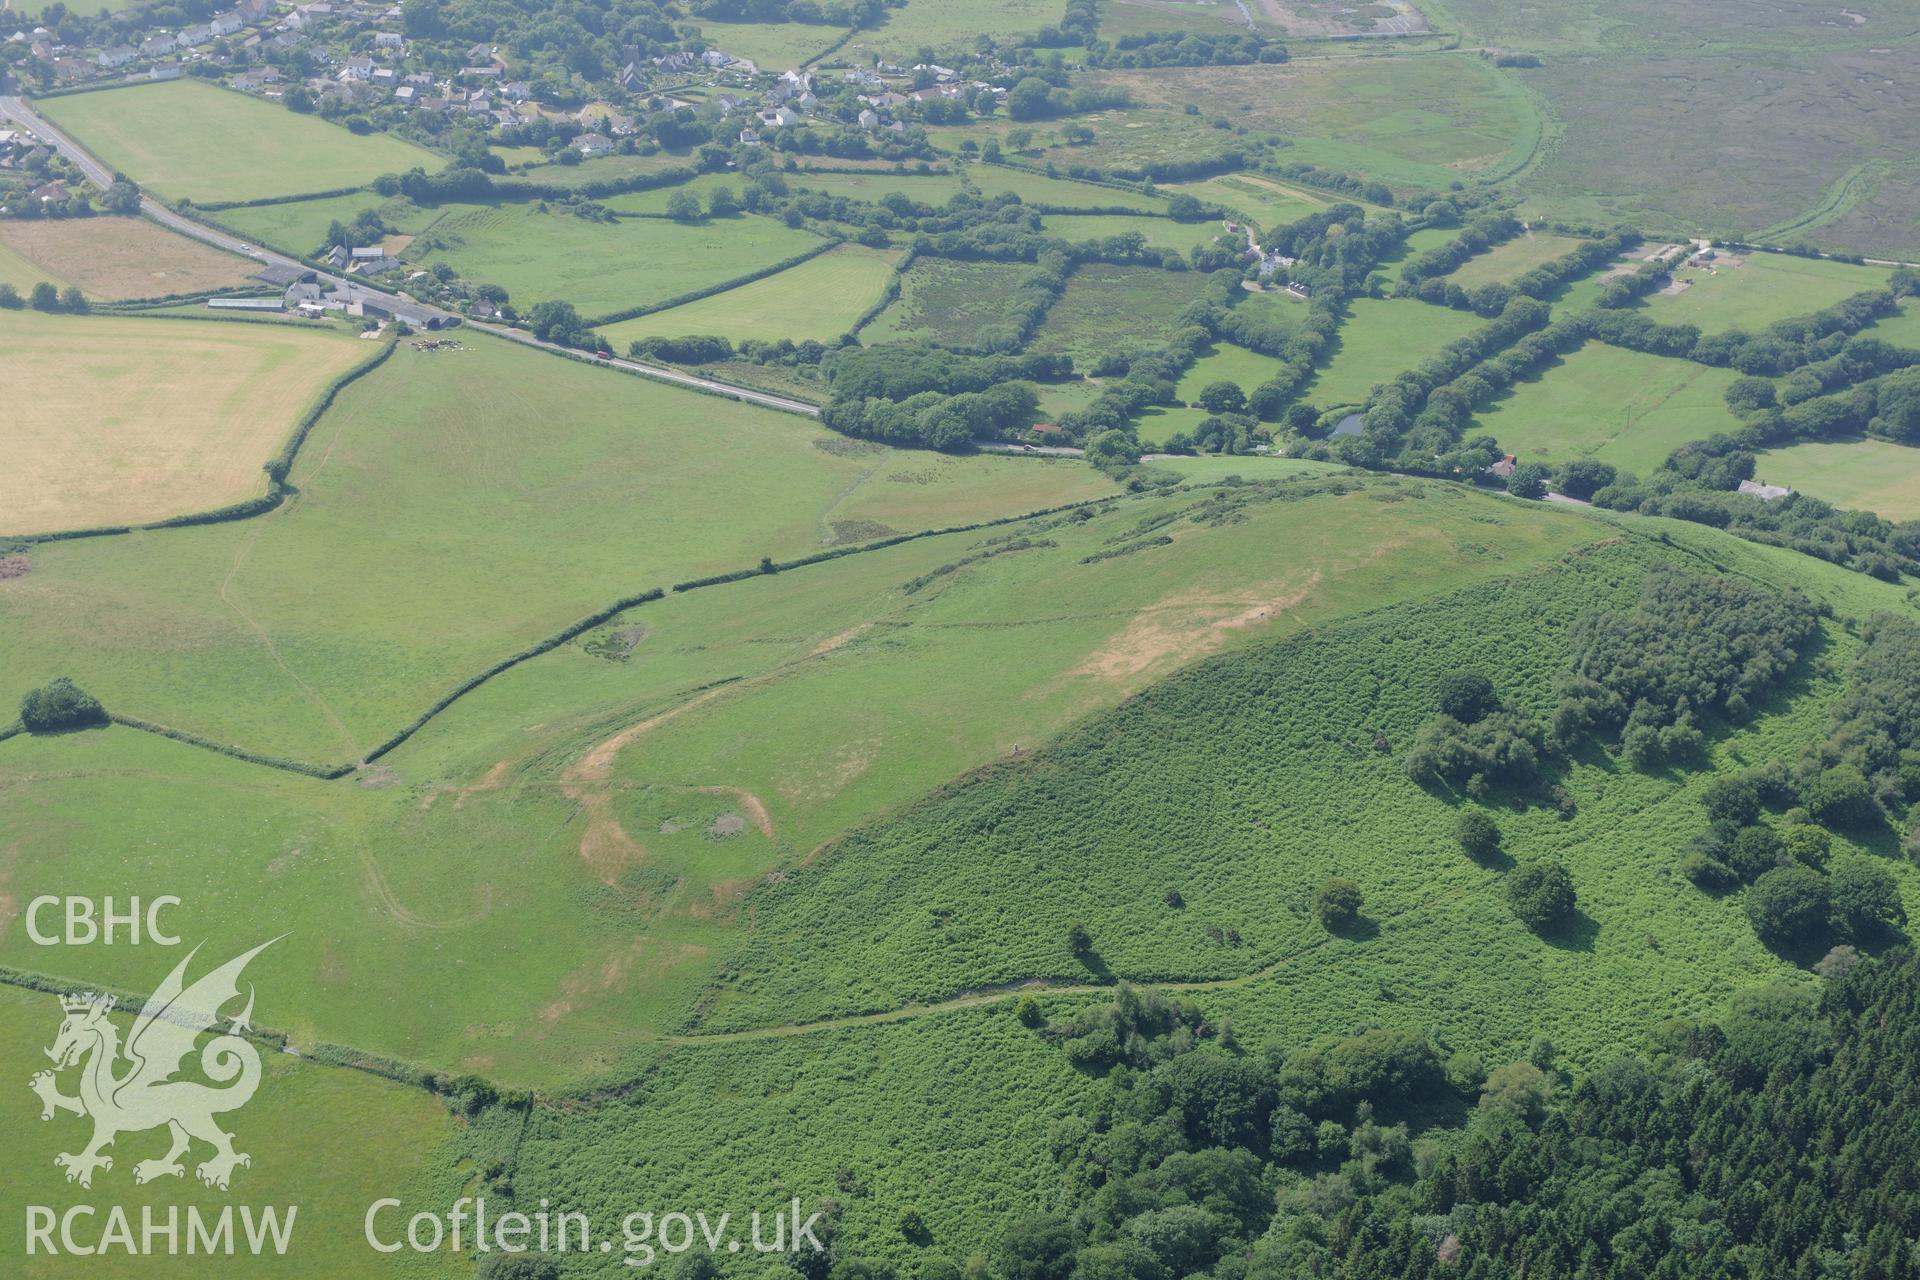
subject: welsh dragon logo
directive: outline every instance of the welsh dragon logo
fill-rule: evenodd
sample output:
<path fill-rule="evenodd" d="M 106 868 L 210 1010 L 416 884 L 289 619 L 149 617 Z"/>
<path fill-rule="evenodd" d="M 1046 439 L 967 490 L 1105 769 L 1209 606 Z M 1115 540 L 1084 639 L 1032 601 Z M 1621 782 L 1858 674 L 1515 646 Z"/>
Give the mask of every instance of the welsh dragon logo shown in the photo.
<path fill-rule="evenodd" d="M 199 1070 L 212 1084 L 176 1078 L 201 1036 L 221 1022 L 220 1009 L 240 996 L 238 981 L 245 967 L 271 940 L 186 985 L 184 977 L 198 947 L 179 963 L 146 1002 L 129 1029 L 124 1047 L 110 1015 L 116 999 L 90 992 L 59 997 L 64 1017 L 54 1044 L 46 1052 L 55 1067 L 34 1074 L 29 1085 L 41 1100 L 43 1122 L 64 1111 L 93 1119 L 94 1133 L 83 1150 L 54 1157 L 69 1181 L 88 1188 L 96 1170 L 112 1170 L 113 1158 L 103 1153 L 120 1134 L 167 1127 L 172 1143 L 163 1157 L 139 1161 L 133 1168 L 136 1184 L 185 1173 L 181 1160 L 196 1140 L 211 1146 L 214 1154 L 196 1167 L 198 1179 L 225 1191 L 236 1168 L 252 1163 L 214 1119 L 247 1104 L 259 1087 L 262 1063 L 254 1045 L 242 1037 L 250 1027 L 254 998 L 249 986 L 245 1007 L 200 1049 Z M 79 1066 L 78 1096 L 59 1093 L 57 1074 Z"/>

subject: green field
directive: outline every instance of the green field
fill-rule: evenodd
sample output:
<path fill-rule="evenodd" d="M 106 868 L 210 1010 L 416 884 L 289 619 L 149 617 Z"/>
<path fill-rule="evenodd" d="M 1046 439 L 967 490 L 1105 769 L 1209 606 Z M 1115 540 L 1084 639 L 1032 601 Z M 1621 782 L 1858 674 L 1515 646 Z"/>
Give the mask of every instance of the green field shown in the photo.
<path fill-rule="evenodd" d="M 955 54 L 973 49 L 979 36 L 1009 37 L 1035 31 L 1043 26 L 1057 23 L 1064 14 L 1064 0 L 907 0 L 903 6 L 889 10 L 885 21 L 879 28 L 859 32 L 841 52 L 842 57 L 880 54 L 890 61 L 912 63 L 922 47 Z"/>
<path fill-rule="evenodd" d="M 1872 439 L 1849 441 L 1810 442 L 1767 451 L 1760 456 L 1756 478 L 1768 483 L 1785 485 L 1842 508 L 1869 511 L 1892 521 L 1920 519 L 1920 452 L 1910 446 Z"/>
<path fill-rule="evenodd" d="M 1135 232 L 1140 233 L 1150 247 L 1184 252 L 1209 241 L 1222 230 L 1217 223 L 1182 223 L 1163 217 L 1116 215 L 1047 215 L 1043 223 L 1044 231 L 1075 243 L 1105 239 L 1117 235 Z"/>
<path fill-rule="evenodd" d="M 1198 181 L 1165 185 L 1162 189 L 1170 193 L 1182 193 L 1229 209 L 1263 229 L 1282 226 L 1309 215 L 1334 202 L 1331 196 L 1258 175 L 1245 173 L 1227 175 Z"/>
<path fill-rule="evenodd" d="M 937 208 L 943 206 L 964 188 L 960 176 L 953 174 L 897 174 L 885 172 L 857 173 L 810 172 L 803 170 L 785 176 L 790 186 L 823 192 L 829 195 L 864 201 L 873 202 L 890 193 L 900 193 L 917 202 Z"/>
<path fill-rule="evenodd" d="M 964 170 L 968 178 L 984 195 L 991 196 L 1008 192 L 1019 195 L 1024 202 L 1066 209 L 1111 208 L 1130 208 L 1145 212 L 1165 212 L 1165 200 L 1136 190 L 1054 177 L 1005 165 L 971 164 Z"/>
<path fill-rule="evenodd" d="M 1372 387 L 1409 368 L 1485 322 L 1471 315 L 1408 300 L 1359 299 L 1351 303 L 1349 315 L 1338 332 L 1331 354 L 1305 388 L 1304 397 L 1322 407 L 1363 402 Z"/>
<path fill-rule="evenodd" d="M 248 237 L 293 254 L 307 255 L 323 248 L 329 226 L 336 221 L 349 226 L 362 211 L 376 210 L 385 224 L 400 234 L 415 235 L 440 215 L 437 210 L 423 208 L 402 197 L 384 197 L 371 191 L 348 195 L 224 210 L 217 215 L 220 224 Z"/>
<path fill-rule="evenodd" d="M 715 47 L 735 56 L 752 60 L 763 73 L 775 73 L 804 65 L 840 38 L 845 32 L 837 26 L 783 22 L 729 22 L 705 21 L 700 24 L 701 34 Z"/>
<path fill-rule="evenodd" d="M 849 331 L 862 314 L 881 300 L 901 251 L 875 250 L 849 243 L 772 276 L 710 297 L 604 328 L 600 333 L 622 351 L 635 339 L 658 335 L 716 334 L 735 339 L 830 341 Z"/>
<path fill-rule="evenodd" d="M 1235 383 L 1247 394 L 1279 373 L 1280 364 L 1275 358 L 1222 342 L 1194 363 L 1176 386 L 1176 397 L 1189 404 L 1196 403 L 1201 392 L 1211 383 L 1222 381 Z"/>
<path fill-rule="evenodd" d="M 1559 464 L 1576 457 L 1593 457 L 1639 475 L 1653 471 L 1679 445 L 1738 427 L 1722 396 L 1738 375 L 1732 371 L 1590 343 L 1538 375 L 1523 382 L 1491 409 L 1478 414 L 1475 427 L 1493 434 L 1507 451 L 1527 460 Z"/>
<path fill-rule="evenodd" d="M 1081 368 L 1091 364 L 1099 355 L 1110 352 L 1160 347 L 1173 319 L 1204 290 L 1207 278 L 1198 272 L 1171 272 L 1149 267 L 1089 265 L 1074 273 L 1029 346 L 1034 351 L 1070 353 Z"/>
<path fill-rule="evenodd" d="M 340 127 L 193 79 L 180 80 L 46 99 L 39 104 L 46 117 L 115 169 L 161 195 L 204 203 L 242 200 L 363 185 L 384 173 L 399 173 L 417 166 L 438 170 L 444 162 L 432 152 L 384 134 L 357 136 Z"/>
<path fill-rule="evenodd" d="M 1871 336 L 1906 349 L 1920 349 L 1920 305 L 1910 299 L 1903 302 L 1895 315 L 1878 320 L 1864 331 Z"/>
<path fill-rule="evenodd" d="M 405 250 L 405 260 L 427 266 L 445 262 L 467 281 L 500 285 L 523 311 L 542 300 L 569 300 L 588 318 L 664 301 L 741 277 L 819 247 L 821 238 L 770 219 L 744 214 L 690 224 L 655 219 L 596 222 L 536 205 L 451 205 Z"/>
<path fill-rule="evenodd" d="M 960 346 L 969 345 L 982 327 L 1008 322 L 1007 298 L 1031 269 L 1021 264 L 924 259 L 916 262 L 903 277 L 901 296 L 860 335 L 866 343 L 927 341 Z"/>
<path fill-rule="evenodd" d="M 618 212 L 664 215 L 674 195 L 683 192 L 696 196 L 705 208 L 715 190 L 725 188 L 737 197 L 742 193 L 742 183 L 735 174 L 700 174 L 686 182 L 607 197 L 595 202 Z"/>
<path fill-rule="evenodd" d="M 1583 243 L 1575 238 L 1549 234 L 1526 233 L 1470 258 L 1445 279 L 1468 290 L 1487 283 L 1510 283 L 1530 270 L 1565 257 Z"/>
<path fill-rule="evenodd" d="M 451 1259 L 413 1255 L 393 1260 L 376 1255 L 362 1243 L 361 1220 L 369 1204 L 387 1194 L 425 1201 L 457 1194 L 465 1176 L 454 1168 L 460 1124 L 426 1091 L 339 1067 L 309 1065 L 262 1045 L 262 1081 L 254 1103 L 222 1120 L 253 1164 L 235 1171 L 229 1193 L 201 1186 L 189 1162 L 181 1179 L 136 1186 L 132 1170 L 138 1160 L 163 1156 L 169 1141 L 164 1129 L 125 1134 L 113 1147 L 114 1169 L 95 1174 L 92 1195 L 125 1206 L 138 1232 L 140 1206 L 194 1206 L 210 1222 L 229 1204 L 294 1209 L 294 1227 L 285 1257 L 217 1259 L 160 1256 L 141 1260 L 140 1271 L 155 1276 L 352 1274 L 430 1277 L 458 1275 Z M 24 1087 L 29 1076 L 49 1065 L 41 1050 L 53 1043 L 62 1015 L 54 993 L 0 987 L 0 1022 L 11 1031 L 0 1051 L 0 1071 L 17 1084 L 0 1099 L 0 1119 L 12 1137 L 16 1163 L 0 1202 L 0 1248 L 15 1259 L 25 1254 L 24 1205 L 62 1205 L 74 1193 L 52 1161 L 55 1153 L 80 1151 L 91 1128 L 84 1119 L 64 1114 L 42 1123 L 40 1101 Z M 10 1274 L 42 1280 L 100 1274 L 103 1258 L 47 1257 L 43 1252 Z M 260 992 L 259 1013 L 265 1022 L 299 998 L 285 988 Z M 147 990 L 182 956 L 147 949 Z M 323 1134 L 355 1133 L 352 1143 L 318 1140 Z M 206 1159 L 212 1149 L 196 1143 L 188 1162 Z M 116 1014 L 113 1019 L 124 1035 L 132 1016 Z M 94 1243 L 105 1224 L 103 1216 L 91 1223 Z M 75 1234 L 89 1243 L 84 1220 Z M 62 1091 L 75 1089 L 69 1076 Z"/>
<path fill-rule="evenodd" d="M 1886 286 L 1888 270 L 1763 252 L 1733 258 L 1738 265 L 1722 265 L 1716 268 L 1683 267 L 1675 271 L 1676 281 L 1690 281 L 1678 294 L 1655 294 L 1639 304 L 1653 319 L 1670 324 L 1691 323 L 1710 334 L 1736 329 L 1757 331 L 1774 322 L 1820 310 L 1854 294 Z"/>

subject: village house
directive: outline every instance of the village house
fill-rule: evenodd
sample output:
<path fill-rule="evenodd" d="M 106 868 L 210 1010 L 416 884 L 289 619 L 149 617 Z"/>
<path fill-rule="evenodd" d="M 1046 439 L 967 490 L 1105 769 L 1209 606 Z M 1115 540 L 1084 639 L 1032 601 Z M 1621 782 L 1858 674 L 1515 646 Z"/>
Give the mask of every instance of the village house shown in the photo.
<path fill-rule="evenodd" d="M 581 155 L 589 157 L 608 153 L 612 151 L 614 145 L 612 139 L 603 134 L 595 132 L 588 132 L 576 136 L 571 144 Z"/>
<path fill-rule="evenodd" d="M 762 144 L 762 136 L 754 129 L 750 127 L 742 129 L 739 135 L 739 142 L 744 145 L 757 146 Z"/>
<path fill-rule="evenodd" d="M 770 128 L 790 127 L 799 123 L 800 118 L 796 112 L 786 107 L 778 107 L 759 112 L 757 117 L 763 126 Z"/>
<path fill-rule="evenodd" d="M 404 37 L 400 33 L 384 32 L 377 32 L 374 37 L 374 46 L 378 49 L 394 51 L 404 51 L 405 45 Z"/>
<path fill-rule="evenodd" d="M 342 82 L 354 81 L 370 81 L 374 68 L 373 60 L 370 55 L 360 54 L 349 58 L 338 75 Z"/>
<path fill-rule="evenodd" d="M 138 53 L 132 46 L 120 45 L 103 50 L 97 57 L 96 62 L 101 69 L 115 69 L 134 61 Z"/>
<path fill-rule="evenodd" d="M 192 48 L 209 43 L 215 38 L 211 27 L 203 25 L 182 29 L 177 38 L 178 45 L 185 48 Z"/>
<path fill-rule="evenodd" d="M 173 35 L 162 33 L 145 38 L 139 47 L 139 52 L 142 57 L 151 58 L 161 57 L 173 52 L 177 46 Z"/>
<path fill-rule="evenodd" d="M 208 28 L 212 36 L 216 38 L 232 34 L 242 29 L 245 24 L 237 13 L 229 12 L 215 15 L 209 20 Z"/>

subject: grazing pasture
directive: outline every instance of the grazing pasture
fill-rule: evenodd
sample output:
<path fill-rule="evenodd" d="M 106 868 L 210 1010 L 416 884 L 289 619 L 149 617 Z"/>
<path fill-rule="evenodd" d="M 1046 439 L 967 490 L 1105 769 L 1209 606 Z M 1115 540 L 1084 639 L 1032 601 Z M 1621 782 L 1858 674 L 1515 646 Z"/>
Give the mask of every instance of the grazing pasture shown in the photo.
<path fill-rule="evenodd" d="M 220 506 L 262 494 L 267 484 L 261 469 L 282 444 L 301 413 L 329 381 L 375 353 L 371 344 L 355 341 L 337 330 L 97 316 L 80 317 L 0 310 L 0 401 L 16 407 L 1 426 L 0 534 L 22 534 L 156 520 Z"/>
<path fill-rule="evenodd" d="M 1045 174 L 1005 165 L 979 163 L 967 166 L 964 173 L 984 195 L 991 196 L 1005 192 L 1017 193 L 1025 203 L 1052 206 L 1063 209 L 1126 208 L 1147 212 L 1165 212 L 1165 199 L 1123 187 L 1051 177 Z"/>
<path fill-rule="evenodd" d="M 1469 290 L 1488 283 L 1510 283 L 1534 268 L 1564 257 L 1583 244 L 1578 238 L 1542 233 L 1528 233 L 1516 237 L 1470 258 L 1445 279 Z"/>
<path fill-rule="evenodd" d="M 882 298 L 901 252 L 846 244 L 775 275 L 687 304 L 606 327 L 599 331 L 622 352 L 631 341 L 644 337 L 715 334 L 734 339 L 830 341 L 849 331 L 859 318 Z"/>
<path fill-rule="evenodd" d="M 600 222 L 580 218 L 551 205 L 546 213 L 535 205 L 451 205 L 405 250 L 405 260 L 427 267 L 444 262 L 469 281 L 499 284 L 523 311 L 539 301 L 568 300 L 587 318 L 666 300 L 755 272 L 821 245 L 819 237 L 746 213 L 690 224 L 655 219 Z"/>
<path fill-rule="evenodd" d="M 36 108 L 110 166 L 165 197 L 208 203 L 319 191 L 366 184 L 383 173 L 398 173 L 419 165 L 433 171 L 444 165 L 441 156 L 387 134 L 354 135 L 345 128 L 195 79 L 185 79 L 43 99 Z"/>
<path fill-rule="evenodd" d="M 1758 331 L 1772 322 L 1817 311 L 1856 293 L 1886 286 L 1888 271 L 1882 267 L 1858 267 L 1843 263 L 1766 253 L 1754 253 L 1733 258 L 1735 264 L 1715 267 L 1681 267 L 1675 271 L 1676 281 L 1690 281 L 1677 293 L 1656 293 L 1638 304 L 1654 319 L 1667 324 L 1691 323 L 1710 334 L 1735 329 Z"/>
<path fill-rule="evenodd" d="M 983 35 L 999 38 L 1017 36 L 1059 22 L 1065 14 L 1064 0 L 907 0 L 903 7 L 888 9 L 883 25 L 858 32 L 842 51 L 842 56 L 857 57 L 863 54 L 877 54 L 891 61 L 912 65 L 920 48 L 931 47 L 936 53 L 957 54 L 973 50 L 977 39 Z"/>
<path fill-rule="evenodd" d="M 1064 293 L 1049 312 L 1029 347 L 1034 351 L 1070 353 L 1080 368 L 1088 367 L 1100 355 L 1116 351 L 1155 348 L 1163 345 L 1171 322 L 1206 286 L 1206 276 L 1196 272 L 1171 272 L 1155 268 L 1096 264 L 1083 267 L 1069 279 Z"/>
<path fill-rule="evenodd" d="M 1103 239 L 1131 232 L 1140 233 L 1149 247 L 1173 250 L 1184 253 L 1197 246 L 1208 242 L 1223 230 L 1217 222 L 1178 222 L 1165 217 L 1116 215 L 1048 215 L 1044 218 L 1044 231 L 1076 243 Z"/>
<path fill-rule="evenodd" d="M 1809 442 L 1761 453 L 1756 478 L 1772 484 L 1785 485 L 1842 508 L 1870 511 L 1889 520 L 1899 521 L 1920 518 L 1920 451 L 1911 446 L 1875 439 Z"/>
<path fill-rule="evenodd" d="M 900 174 L 878 171 L 868 173 L 812 172 L 801 170 L 783 175 L 790 187 L 820 191 L 828 195 L 873 202 L 890 193 L 900 193 L 917 202 L 939 208 L 965 188 L 958 174 Z"/>
<path fill-rule="evenodd" d="M 25 291 L 40 280 L 76 285 L 91 299 L 106 301 L 159 297 L 229 288 L 245 284 L 259 264 L 168 231 L 143 218 L 97 217 L 85 219 L 0 219 L 0 277 Z"/>
<path fill-rule="evenodd" d="M 1221 381 L 1232 382 L 1249 395 L 1261 384 L 1276 376 L 1281 366 L 1277 359 L 1227 343 L 1219 343 L 1194 363 L 1176 386 L 1176 397 L 1189 404 L 1197 404 L 1201 392 L 1210 384 Z"/>
<path fill-rule="evenodd" d="M 1420 362 L 1485 322 L 1470 314 L 1403 299 L 1362 298 L 1355 300 L 1335 339 L 1331 355 L 1305 387 L 1304 398 L 1322 407 L 1363 402 L 1371 388 Z"/>
<path fill-rule="evenodd" d="M 376 210 L 384 223 L 400 234 L 416 234 L 440 215 L 437 210 L 425 209 L 402 197 L 385 197 L 369 190 L 348 195 L 223 210 L 215 216 L 220 224 L 241 234 L 295 254 L 310 254 L 325 247 L 327 229 L 334 221 L 350 225 L 363 211 Z"/>
<path fill-rule="evenodd" d="M 1187 194 L 1206 202 L 1220 205 L 1264 230 L 1285 225 L 1305 217 L 1334 202 L 1334 197 L 1252 173 L 1235 173 L 1193 182 L 1167 184 L 1162 189 L 1170 193 Z"/>
<path fill-rule="evenodd" d="M 1864 331 L 1869 335 L 1897 346 L 1912 350 L 1920 350 L 1920 303 L 1910 298 L 1902 303 L 1897 314 L 1878 320 Z"/>
<path fill-rule="evenodd" d="M 1492 433 L 1506 450 L 1526 460 L 1560 464 L 1577 457 L 1593 457 L 1627 471 L 1649 474 L 1679 445 L 1739 427 L 1722 396 L 1738 375 L 1729 370 L 1589 343 L 1537 375 L 1520 383 L 1492 408 L 1477 415 L 1475 429 Z"/>

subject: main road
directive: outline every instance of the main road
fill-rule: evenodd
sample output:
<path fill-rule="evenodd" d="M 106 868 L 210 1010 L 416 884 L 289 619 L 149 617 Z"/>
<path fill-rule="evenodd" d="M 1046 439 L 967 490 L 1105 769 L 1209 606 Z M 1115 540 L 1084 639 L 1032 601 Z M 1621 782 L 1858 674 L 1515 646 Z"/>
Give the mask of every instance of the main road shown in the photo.
<path fill-rule="evenodd" d="M 146 216 L 169 229 L 226 252 L 244 255 L 266 266 L 278 266 L 314 274 L 318 280 L 357 299 L 392 309 L 397 302 L 402 310 L 442 322 L 450 320 L 488 334 L 577 359 L 581 353 L 558 344 L 542 341 L 523 330 L 475 322 L 445 309 L 379 289 L 246 242 L 180 214 L 154 198 L 142 192 L 141 209 Z M 820 414 L 817 406 L 795 399 L 736 386 L 651 363 L 623 358 L 607 358 L 593 362 L 645 377 L 783 411 L 812 416 Z M 91 181 L 104 189 L 114 181 L 114 173 L 68 136 L 43 118 L 18 96 L 0 94 L 0 115 L 51 145 Z"/>

